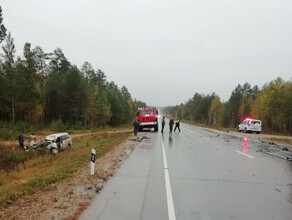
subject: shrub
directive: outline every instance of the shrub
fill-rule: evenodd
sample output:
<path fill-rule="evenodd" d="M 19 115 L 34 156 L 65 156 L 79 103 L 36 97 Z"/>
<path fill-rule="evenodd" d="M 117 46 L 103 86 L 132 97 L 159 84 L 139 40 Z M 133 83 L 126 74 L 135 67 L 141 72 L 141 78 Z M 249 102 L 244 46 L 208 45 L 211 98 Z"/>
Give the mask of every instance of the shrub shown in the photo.
<path fill-rule="evenodd" d="M 55 120 L 57 121 L 52 121 L 50 125 L 51 130 L 56 131 L 54 132 L 59 132 L 67 130 L 67 128 L 66 124 L 65 124 L 60 120 Z"/>
<path fill-rule="evenodd" d="M 13 139 L 13 137 L 14 135 L 12 130 L 6 127 L 2 127 L 1 125 L 0 130 L 0 138 L 3 139 Z"/>
<path fill-rule="evenodd" d="M 15 124 L 0 121 L 0 138 L 3 139 L 17 139 L 19 134 L 22 133 L 30 133 L 30 132 L 40 128 L 43 126 L 39 124 L 38 125 L 34 124 L 30 124 L 26 122 L 18 122 Z"/>
<path fill-rule="evenodd" d="M 0 170 L 0 188 L 4 183 L 5 175 L 4 171 Z"/>
<path fill-rule="evenodd" d="M 19 132 L 23 133 L 27 133 L 31 131 L 33 128 L 34 130 L 33 126 L 26 122 L 19 122 L 17 123 L 13 126 L 13 127 L 15 131 L 19 133 Z"/>
<path fill-rule="evenodd" d="M 6 162 L 19 163 L 26 161 L 26 157 L 24 153 L 12 152 L 10 153 L 8 153 L 7 156 L 6 154 L 4 159 Z"/>

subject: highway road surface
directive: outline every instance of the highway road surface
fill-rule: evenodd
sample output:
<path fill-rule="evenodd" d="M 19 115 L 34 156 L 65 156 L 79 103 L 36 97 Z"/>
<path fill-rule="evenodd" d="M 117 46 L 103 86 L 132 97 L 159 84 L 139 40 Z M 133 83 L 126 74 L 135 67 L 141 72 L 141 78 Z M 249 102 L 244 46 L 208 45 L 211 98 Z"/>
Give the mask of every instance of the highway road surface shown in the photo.
<path fill-rule="evenodd" d="M 239 136 L 224 132 L 189 125 L 181 124 L 181 132 L 169 132 L 167 124 L 164 133 L 151 131 L 145 132 L 145 137 L 131 155 L 122 165 L 113 178 L 108 181 L 101 192 L 96 196 L 91 205 L 82 215 L 80 219 L 87 220 L 200 220 L 224 220 L 231 219 L 254 220 L 292 220 L 292 162 L 283 158 L 266 153 L 261 150 L 262 142 L 257 139 L 245 138 L 243 133 Z"/>

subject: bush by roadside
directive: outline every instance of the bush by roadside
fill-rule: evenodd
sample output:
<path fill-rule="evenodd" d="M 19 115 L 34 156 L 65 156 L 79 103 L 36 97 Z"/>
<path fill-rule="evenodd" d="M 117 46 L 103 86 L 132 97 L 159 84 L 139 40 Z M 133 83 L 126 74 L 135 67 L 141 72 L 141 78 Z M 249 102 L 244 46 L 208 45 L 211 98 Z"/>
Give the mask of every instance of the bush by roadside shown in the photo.
<path fill-rule="evenodd" d="M 20 133 L 30 133 L 36 130 L 40 130 L 44 129 L 44 126 L 42 125 L 35 124 L 31 124 L 24 122 L 18 122 L 18 123 L 13 125 L 13 124 L 5 122 L 1 121 L 3 122 L 0 122 L 0 139 L 7 140 L 16 140 L 18 137 Z"/>

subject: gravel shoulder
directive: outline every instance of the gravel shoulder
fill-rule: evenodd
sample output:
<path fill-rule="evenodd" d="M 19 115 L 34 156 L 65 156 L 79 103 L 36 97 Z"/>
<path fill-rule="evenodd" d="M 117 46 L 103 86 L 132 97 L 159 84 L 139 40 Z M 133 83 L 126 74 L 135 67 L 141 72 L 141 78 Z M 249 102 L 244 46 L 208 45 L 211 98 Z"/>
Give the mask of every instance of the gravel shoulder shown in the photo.
<path fill-rule="evenodd" d="M 40 189 L 36 190 L 33 194 L 29 194 L 24 196 L 8 206 L 6 209 L 0 210 L 0 219 L 14 220 L 41 219 L 45 220 L 50 219 L 57 219 L 55 220 L 64 219 L 69 220 L 78 219 L 83 210 L 85 210 L 92 200 L 102 189 L 104 183 L 114 175 L 117 170 L 140 142 L 145 134 L 139 132 L 136 137 L 132 136 L 127 139 L 124 143 L 118 145 L 111 151 L 96 161 L 95 173 L 94 177 L 89 175 L 90 169 L 90 162 L 79 169 L 74 176 L 56 184 L 53 184 L 46 188 L 41 190 Z M 72 138 L 78 137 L 78 135 L 74 135 Z"/>

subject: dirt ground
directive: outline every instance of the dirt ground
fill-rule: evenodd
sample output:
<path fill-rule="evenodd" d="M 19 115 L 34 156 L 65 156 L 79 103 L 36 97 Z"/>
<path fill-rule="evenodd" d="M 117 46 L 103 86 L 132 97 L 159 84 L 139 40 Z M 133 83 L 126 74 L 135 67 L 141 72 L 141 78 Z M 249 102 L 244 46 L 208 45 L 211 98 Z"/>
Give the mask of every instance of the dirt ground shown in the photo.
<path fill-rule="evenodd" d="M 95 175 L 91 176 L 89 175 L 90 169 L 90 162 L 86 165 L 78 170 L 73 177 L 56 184 L 54 184 L 42 190 L 37 190 L 32 194 L 26 195 L 8 206 L 6 209 L 0 210 L 0 219 L 15 220 L 35 220 L 39 219 L 46 220 L 62 220 L 60 219 L 69 220 L 79 219 L 78 218 L 84 209 L 85 210 L 92 200 L 102 189 L 105 182 L 114 175 L 116 171 L 135 148 L 139 144 L 143 137 L 143 133 L 137 133 L 139 134 L 135 137 L 130 138 L 123 143 L 117 146 L 101 158 L 96 160 Z M 72 138 L 79 136 L 75 135 Z"/>

